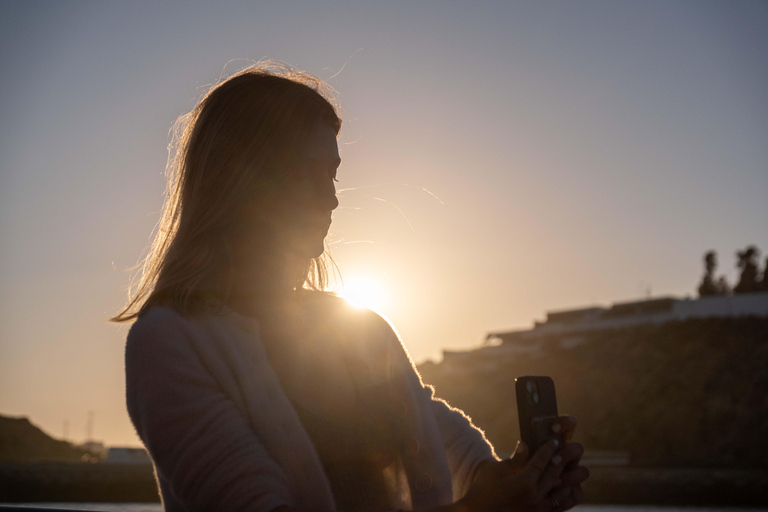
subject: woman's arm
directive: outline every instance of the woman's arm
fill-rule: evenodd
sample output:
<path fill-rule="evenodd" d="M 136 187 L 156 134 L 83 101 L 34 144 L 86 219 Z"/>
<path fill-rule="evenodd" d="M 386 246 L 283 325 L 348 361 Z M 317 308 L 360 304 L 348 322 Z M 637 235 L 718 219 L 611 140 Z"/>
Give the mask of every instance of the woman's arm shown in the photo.
<path fill-rule="evenodd" d="M 445 451 L 450 469 L 454 500 L 458 500 L 466 494 L 481 463 L 498 460 L 492 445 L 486 438 L 483 432 L 472 423 L 469 417 L 460 410 L 451 406 L 443 400 L 435 397 L 433 387 L 424 384 L 403 343 L 388 323 L 382 319 L 382 329 L 386 329 L 386 335 L 389 340 L 390 362 L 393 374 L 403 374 L 418 397 L 428 404 L 435 419 Z"/>
<path fill-rule="evenodd" d="M 510 474 L 522 473 L 529 462 L 534 462 L 539 452 L 531 456 L 524 450 L 515 454 L 514 460 L 500 461 L 491 444 L 484 435 L 461 410 L 452 407 L 446 402 L 434 396 L 434 389 L 424 384 L 399 337 L 387 324 L 391 332 L 393 360 L 397 369 L 407 374 L 412 385 L 429 399 L 443 441 L 451 472 L 454 498 L 458 510 L 469 501 L 477 508 L 488 490 L 498 491 L 499 487 L 520 484 L 502 484 L 497 478 L 503 474 L 507 480 Z M 559 423 L 568 446 L 561 451 L 559 446 L 553 449 L 563 452 L 557 456 L 563 462 L 552 465 L 557 474 L 557 497 L 561 510 L 567 510 L 581 501 L 581 483 L 588 478 L 588 470 L 578 465 L 583 450 L 579 444 L 569 442 L 575 428 L 575 420 L 569 416 L 561 416 Z M 537 507 L 547 509 L 551 504 L 547 501 L 543 506 L 540 502 Z M 486 487 L 486 492 L 472 492 L 480 487 Z"/>
<path fill-rule="evenodd" d="M 453 477 L 454 497 L 459 498 L 465 495 L 473 481 L 479 466 L 484 462 L 498 460 L 494 450 L 482 431 L 475 426 L 468 417 L 461 410 L 452 407 L 446 402 L 433 396 L 432 388 L 427 387 L 431 399 L 433 413 L 436 419 L 444 444 Z"/>
<path fill-rule="evenodd" d="M 552 492 L 560 478 L 564 461 L 553 456 L 557 448 L 551 441 L 542 447 L 528 460 L 523 460 L 518 457 L 509 460 L 509 463 L 500 463 L 484 466 L 464 497 L 452 504 L 430 509 L 423 512 L 510 512 L 553 512 L 553 503 L 546 497 Z M 286 506 L 277 508 L 272 512 L 326 512 L 321 510 Z"/>
<path fill-rule="evenodd" d="M 288 478 L 267 452 L 231 399 L 224 394 L 193 348 L 192 338 L 200 335 L 186 319 L 169 310 L 153 310 L 134 324 L 128 336 L 126 351 L 127 406 L 131 418 L 155 465 L 159 480 L 166 482 L 174 498 L 189 510 L 241 510 L 268 511 L 280 506 L 292 504 Z"/>

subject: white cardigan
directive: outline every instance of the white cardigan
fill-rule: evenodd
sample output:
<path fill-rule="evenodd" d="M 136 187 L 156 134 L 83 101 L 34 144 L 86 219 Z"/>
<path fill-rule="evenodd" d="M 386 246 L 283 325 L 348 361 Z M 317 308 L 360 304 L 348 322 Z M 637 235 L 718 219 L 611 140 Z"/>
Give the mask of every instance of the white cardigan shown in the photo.
<path fill-rule="evenodd" d="M 335 509 L 334 497 L 318 456 L 269 362 L 260 338 L 257 321 L 225 307 L 221 313 L 188 318 L 167 307 L 154 307 L 131 327 L 126 344 L 127 407 L 131 418 L 154 463 L 163 504 L 166 511 L 248 511 L 267 512 L 284 505 L 331 511 Z M 400 503 L 417 510 L 448 504 L 465 495 L 478 463 L 495 456 L 492 446 L 462 412 L 433 397 L 432 388 L 424 385 L 394 331 L 382 318 L 369 311 L 350 318 L 349 357 L 366 370 L 364 379 L 389 379 L 400 398 L 404 426 L 412 436 L 408 448 L 401 451 L 403 481 L 407 481 Z"/>

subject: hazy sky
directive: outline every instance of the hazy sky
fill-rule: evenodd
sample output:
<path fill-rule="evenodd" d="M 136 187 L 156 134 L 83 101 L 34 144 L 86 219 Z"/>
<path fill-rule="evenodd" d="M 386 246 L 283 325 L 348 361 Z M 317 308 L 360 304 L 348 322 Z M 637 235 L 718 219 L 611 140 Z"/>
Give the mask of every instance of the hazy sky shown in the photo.
<path fill-rule="evenodd" d="M 719 251 L 721 272 L 735 282 L 735 251 L 753 243 L 768 252 L 768 5 L 765 1 L 506 1 L 494 2 L 68 2 L 0 1 L 0 415 L 24 415 L 58 437 L 67 419 L 72 439 L 83 440 L 88 410 L 95 411 L 95 436 L 112 444 L 137 444 L 124 404 L 123 342 L 128 328 L 105 323 L 122 304 L 130 276 L 120 271 L 138 262 L 161 210 L 169 128 L 218 78 L 262 57 L 279 59 L 330 81 L 343 105 L 341 204 L 334 217 L 332 253 L 348 283 L 365 277 L 382 288 L 381 311 L 393 321 L 417 361 L 440 357 L 441 350 L 476 346 L 490 330 L 527 327 L 550 310 L 630 300 L 647 295 L 693 295 L 703 270 L 701 259 L 707 249 Z"/>

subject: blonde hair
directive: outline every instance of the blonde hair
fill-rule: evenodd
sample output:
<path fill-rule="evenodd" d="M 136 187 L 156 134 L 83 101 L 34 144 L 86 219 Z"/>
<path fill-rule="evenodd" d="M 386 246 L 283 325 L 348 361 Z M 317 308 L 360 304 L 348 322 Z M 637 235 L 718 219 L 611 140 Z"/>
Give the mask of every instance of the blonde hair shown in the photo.
<path fill-rule="evenodd" d="M 228 274 L 231 268 L 231 238 L 242 224 L 239 212 L 244 204 L 276 192 L 287 177 L 285 167 L 290 165 L 296 149 L 305 145 L 319 122 L 331 126 L 338 135 L 341 125 L 332 89 L 319 78 L 272 61 L 262 61 L 237 73 L 213 86 L 191 112 L 180 117 L 174 125 L 168 160 L 166 195 L 162 214 L 154 238 L 125 306 L 110 321 L 125 322 L 135 319 L 152 306 L 162 303 L 171 305 L 183 314 L 193 314 L 225 300 L 228 294 Z M 296 288 L 326 289 L 328 276 L 325 255 L 307 261 L 306 272 L 297 277 Z"/>

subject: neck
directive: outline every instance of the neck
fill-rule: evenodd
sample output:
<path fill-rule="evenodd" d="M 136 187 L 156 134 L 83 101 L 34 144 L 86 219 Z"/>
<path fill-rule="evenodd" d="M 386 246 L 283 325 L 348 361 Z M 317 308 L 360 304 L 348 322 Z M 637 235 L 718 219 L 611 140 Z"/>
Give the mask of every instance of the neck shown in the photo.
<path fill-rule="evenodd" d="M 258 317 L 265 311 L 289 303 L 296 295 L 295 291 L 299 277 L 306 269 L 306 261 L 291 254 L 282 251 L 270 250 L 252 243 L 236 243 L 233 248 L 233 261 L 231 279 L 231 287 L 227 302 L 230 307 L 244 315 Z"/>

